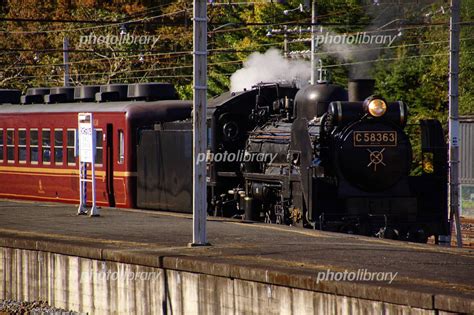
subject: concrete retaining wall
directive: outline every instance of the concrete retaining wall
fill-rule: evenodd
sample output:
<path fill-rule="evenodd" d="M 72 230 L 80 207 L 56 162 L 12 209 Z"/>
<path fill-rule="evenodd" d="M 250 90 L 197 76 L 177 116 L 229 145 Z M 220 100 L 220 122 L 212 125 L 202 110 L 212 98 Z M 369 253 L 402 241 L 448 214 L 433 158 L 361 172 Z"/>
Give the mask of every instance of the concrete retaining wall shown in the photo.
<path fill-rule="evenodd" d="M 8 248 L 1 247 L 0 252 L 0 299 L 11 299 L 27 301 L 46 300 L 53 306 L 93 314 L 299 314 L 366 314 L 370 313 L 383 314 L 440 314 L 440 312 L 381 302 L 341 296 L 232 278 L 129 264 L 91 259 L 39 251 Z"/>

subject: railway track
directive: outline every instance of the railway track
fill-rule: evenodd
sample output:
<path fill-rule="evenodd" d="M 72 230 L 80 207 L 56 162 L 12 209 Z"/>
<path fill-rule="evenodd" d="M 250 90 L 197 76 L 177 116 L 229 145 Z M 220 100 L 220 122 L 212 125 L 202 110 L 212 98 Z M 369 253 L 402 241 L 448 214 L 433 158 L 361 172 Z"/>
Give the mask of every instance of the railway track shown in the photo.
<path fill-rule="evenodd" d="M 474 250 L 474 218 L 468 218 L 462 217 L 461 220 L 461 231 L 462 235 L 463 247 L 469 248 L 473 248 Z M 457 245 L 456 239 L 454 236 L 452 239 L 452 245 L 455 246 Z"/>
<path fill-rule="evenodd" d="M 461 217 L 461 230 L 462 236 L 463 248 L 470 248 L 474 249 L 474 218 Z M 454 231 L 453 230 L 453 235 L 451 239 L 451 246 L 456 248 L 457 244 L 456 232 Z M 430 238 L 428 241 L 429 244 L 433 244 L 434 242 L 433 238 Z"/>

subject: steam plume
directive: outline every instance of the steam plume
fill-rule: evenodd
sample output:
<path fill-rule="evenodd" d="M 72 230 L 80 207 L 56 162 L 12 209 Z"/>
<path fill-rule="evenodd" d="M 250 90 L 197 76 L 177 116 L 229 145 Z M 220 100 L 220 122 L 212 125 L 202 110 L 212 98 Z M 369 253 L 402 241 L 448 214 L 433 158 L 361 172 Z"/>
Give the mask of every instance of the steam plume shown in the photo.
<path fill-rule="evenodd" d="M 303 85 L 307 83 L 311 76 L 310 69 L 310 62 L 299 60 L 288 60 L 283 57 L 279 50 L 272 48 L 263 53 L 264 54 L 258 52 L 252 53 L 244 63 L 244 67 L 233 74 L 230 79 L 231 81 L 231 91 L 241 91 L 246 88 L 248 89 L 260 82 L 296 82 Z"/>

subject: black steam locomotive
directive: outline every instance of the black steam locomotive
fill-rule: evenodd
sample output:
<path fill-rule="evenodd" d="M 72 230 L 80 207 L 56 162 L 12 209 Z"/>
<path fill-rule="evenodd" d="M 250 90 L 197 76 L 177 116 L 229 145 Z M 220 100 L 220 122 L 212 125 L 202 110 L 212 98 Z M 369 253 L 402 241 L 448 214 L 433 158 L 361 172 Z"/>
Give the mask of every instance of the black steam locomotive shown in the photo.
<path fill-rule="evenodd" d="M 272 83 L 260 84 L 249 90 L 236 93 L 226 93 L 210 101 L 208 111 L 208 157 L 234 156 L 234 160 L 207 159 L 209 214 L 239 217 L 244 219 L 303 226 L 325 230 L 423 242 L 429 237 L 447 234 L 447 151 L 441 124 L 435 120 L 421 120 L 419 126 L 422 158 L 426 165 L 421 175 L 411 177 L 412 159 L 412 146 L 406 130 L 408 113 L 407 106 L 401 102 L 390 102 L 373 94 L 374 81 L 370 80 L 350 81 L 348 91 L 340 86 L 326 83 L 311 85 L 298 89 L 291 85 Z M 142 130 L 138 147 L 138 188 L 137 203 L 139 207 L 189 212 L 191 199 L 182 197 L 191 195 L 192 154 L 191 122 L 182 121 L 159 124 L 152 130 Z M 156 172 L 149 170 L 154 163 Z M 166 150 L 161 150 L 167 142 Z"/>

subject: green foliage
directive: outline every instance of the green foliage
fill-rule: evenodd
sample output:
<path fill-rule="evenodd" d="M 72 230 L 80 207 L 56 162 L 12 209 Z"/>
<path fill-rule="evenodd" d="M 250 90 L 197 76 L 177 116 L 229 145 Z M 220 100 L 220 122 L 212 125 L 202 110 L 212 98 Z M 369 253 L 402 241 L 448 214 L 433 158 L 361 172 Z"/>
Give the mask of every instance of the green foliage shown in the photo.
<path fill-rule="evenodd" d="M 430 27 L 418 28 L 403 35 L 407 37 L 397 50 L 384 52 L 380 58 L 393 58 L 397 60 L 390 62 L 379 62 L 374 71 L 374 75 L 377 81 L 377 91 L 388 98 L 405 101 L 409 106 L 411 121 L 417 121 L 424 118 L 437 118 L 446 124 L 448 107 L 449 59 L 449 29 L 447 25 L 450 17 L 446 14 L 439 14 L 432 17 L 431 24 L 447 23 L 443 25 L 434 25 Z M 460 68 L 459 86 L 460 98 L 460 115 L 474 114 L 474 81 L 472 77 L 474 69 L 474 39 L 471 34 L 473 29 L 470 25 L 463 25 L 461 33 Z M 474 8 L 474 1 L 463 1 L 462 16 L 463 21 L 472 21 Z M 437 8 L 443 3 L 435 3 L 432 8 Z"/>
<path fill-rule="evenodd" d="M 399 48 L 384 51 L 380 58 L 385 59 L 396 59 L 389 62 L 378 62 L 373 72 L 376 81 L 377 92 L 390 100 L 401 100 L 409 106 L 409 124 L 417 124 L 420 119 L 426 119 L 435 118 L 441 121 L 447 131 L 448 107 L 449 61 L 449 14 L 437 14 L 432 15 L 430 22 L 438 25 L 416 28 L 404 32 Z M 471 34 L 474 27 L 467 25 L 462 25 L 461 31 L 460 69 L 459 86 L 459 111 L 461 115 L 474 114 L 474 81 L 472 77 L 474 73 L 474 39 Z M 419 131 L 414 126 L 409 128 L 413 150 L 415 168 L 412 173 L 416 175 L 421 173 L 421 159 L 420 136 Z M 474 9 L 474 1 L 462 1 L 462 21 L 472 21 Z M 434 12 L 445 3 L 435 2 L 430 9 Z M 412 22 L 416 20 L 417 16 L 413 15 Z"/>
<path fill-rule="evenodd" d="M 130 35 L 149 35 L 160 36 L 158 46 L 142 45 L 80 45 L 80 35 L 118 35 L 120 24 L 116 23 L 109 26 L 78 23 L 26 23 L 2 22 L 7 33 L 1 33 L 0 48 L 20 51 L 2 55 L 2 62 L 7 66 L 0 70 L 0 87 L 5 88 L 25 88 L 33 86 L 53 86 L 62 84 L 62 41 L 65 36 L 69 38 L 71 50 L 70 63 L 72 85 L 125 82 L 168 81 L 174 83 L 182 96 L 189 98 L 192 85 L 192 0 L 165 1 L 161 6 L 145 1 L 124 5 L 118 1 L 105 2 L 93 0 L 37 2 L 33 0 L 18 1 L 10 0 L 0 11 L 0 16 L 10 18 L 61 19 L 103 21 L 124 21 L 149 17 L 149 22 L 143 21 L 126 25 Z M 242 62 L 254 51 L 265 52 L 269 47 L 283 48 L 283 37 L 279 35 L 271 37 L 265 36 L 269 28 L 280 28 L 282 23 L 304 24 L 310 23 L 310 12 L 292 11 L 287 17 L 282 10 L 296 8 L 302 1 L 290 0 L 283 4 L 263 1 L 259 3 L 208 5 L 209 29 L 208 45 L 209 51 L 208 67 L 209 81 L 209 97 L 228 91 L 231 74 L 242 67 Z M 357 0 L 336 1 L 322 0 L 318 2 L 318 13 L 321 17 L 321 21 L 332 22 L 354 23 L 369 20 Z M 341 68 L 334 71 L 336 81 L 344 83 L 347 69 Z M 291 44 L 291 50 L 305 50 L 309 47 L 304 43 Z M 144 62 L 138 62 L 140 51 L 144 53 Z M 39 61 L 32 60 L 36 53 L 40 57 Z M 165 17 L 153 18 L 164 13 Z M 341 26 L 340 31 L 350 29 Z"/>
<path fill-rule="evenodd" d="M 25 88 L 33 86 L 53 86 L 62 84 L 62 41 L 64 36 L 69 37 L 71 49 L 77 50 L 70 53 L 72 85 L 127 82 L 168 81 L 176 85 L 180 95 L 185 98 L 192 98 L 192 0 L 165 1 L 158 5 L 149 1 L 140 1 L 125 5 L 120 1 L 107 2 L 92 0 L 38 2 L 33 0 L 18 1 L 10 0 L 0 10 L 0 17 L 18 18 L 126 21 L 139 19 L 139 22 L 126 25 L 130 35 L 151 35 L 160 37 L 158 45 L 112 45 L 104 46 L 90 45 L 80 46 L 79 37 L 93 33 L 97 35 L 119 35 L 119 23 L 108 26 L 84 23 L 29 23 L 1 22 L 6 33 L 0 33 L 0 48 L 14 50 L 10 53 L 1 54 L 3 67 L 0 71 L 0 88 Z M 391 100 L 402 100 L 410 106 L 411 121 L 436 117 L 445 122 L 447 109 L 448 69 L 448 26 L 437 26 L 407 28 L 395 44 L 399 47 L 382 50 L 378 58 L 384 61 L 364 64 L 365 69 L 373 64 L 372 75 L 377 81 L 377 92 Z M 231 74 L 242 67 L 242 63 L 253 51 L 264 52 L 271 47 L 283 49 L 283 35 L 265 36 L 269 28 L 282 28 L 282 23 L 291 27 L 298 25 L 307 25 L 312 20 L 308 9 L 303 13 L 295 10 L 284 16 L 283 10 L 297 8 L 302 0 L 289 0 L 283 3 L 267 2 L 209 5 L 208 50 L 209 97 L 228 91 Z M 371 1 L 353 0 L 317 0 L 318 22 L 325 24 L 338 24 L 327 28 L 334 32 L 354 33 L 365 29 L 364 24 L 370 24 L 377 14 L 370 14 Z M 461 36 L 460 109 L 462 114 L 474 114 L 474 68 L 472 26 L 463 24 Z M 350 66 L 330 67 L 332 81 L 345 86 L 351 70 Z M 474 17 L 474 0 L 462 1 L 462 15 L 464 21 L 472 21 Z M 321 57 L 325 65 L 356 62 L 360 60 L 339 60 L 335 55 L 322 53 Z M 412 10 L 404 15 L 408 22 L 419 22 L 425 11 L 432 8 L 426 8 L 423 12 Z M 432 18 L 432 23 L 448 23 L 448 14 L 435 14 Z M 290 44 L 290 50 L 308 50 L 308 43 L 297 42 Z M 290 40 L 307 37 L 308 33 L 290 35 Z M 433 10 L 447 4 L 440 0 L 432 5 Z M 36 50 L 41 60 L 35 62 L 33 58 Z M 143 52 L 144 62 L 139 62 L 139 52 Z"/>

